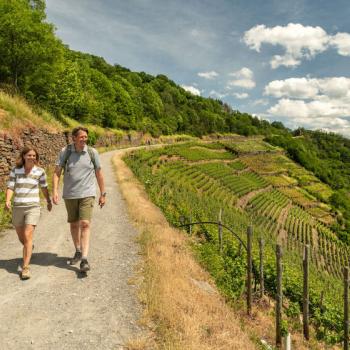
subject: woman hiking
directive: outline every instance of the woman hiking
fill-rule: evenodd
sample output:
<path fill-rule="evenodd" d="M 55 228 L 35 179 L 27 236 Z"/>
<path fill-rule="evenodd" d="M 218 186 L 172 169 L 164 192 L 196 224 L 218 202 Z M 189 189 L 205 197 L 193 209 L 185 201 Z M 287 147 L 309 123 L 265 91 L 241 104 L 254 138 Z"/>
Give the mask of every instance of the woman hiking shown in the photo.
<path fill-rule="evenodd" d="M 31 277 L 29 266 L 32 254 L 33 244 L 33 234 L 36 226 L 40 218 L 40 209 L 39 187 L 41 188 L 47 202 L 47 209 L 51 212 L 52 204 L 47 186 L 46 174 L 44 170 L 38 166 L 39 159 L 39 155 L 36 149 L 30 146 L 26 146 L 22 150 L 14 168 L 10 171 L 9 179 L 7 185 L 5 206 L 7 210 L 11 210 L 11 200 L 14 193 L 14 198 L 12 212 L 12 222 L 16 230 L 19 240 L 23 246 L 23 261 L 22 270 L 20 274 L 21 279 L 25 280 Z"/>

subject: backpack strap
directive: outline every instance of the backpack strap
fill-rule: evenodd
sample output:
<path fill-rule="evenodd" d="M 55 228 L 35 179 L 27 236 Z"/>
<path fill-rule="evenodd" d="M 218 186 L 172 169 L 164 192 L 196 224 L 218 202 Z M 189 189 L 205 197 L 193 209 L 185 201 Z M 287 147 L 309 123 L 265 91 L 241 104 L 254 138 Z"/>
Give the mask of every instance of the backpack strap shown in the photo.
<path fill-rule="evenodd" d="M 92 148 L 93 147 L 87 146 L 88 152 L 89 155 L 92 163 L 93 163 L 94 169 L 96 172 L 97 167 L 96 165 L 95 154 Z"/>
<path fill-rule="evenodd" d="M 63 165 L 62 165 L 64 173 L 66 172 L 69 173 L 69 171 L 67 167 L 66 166 L 69 158 L 72 152 L 72 145 L 70 144 L 69 143 L 66 147 L 66 149 L 64 155 Z"/>
<path fill-rule="evenodd" d="M 63 166 L 64 172 L 70 173 L 69 172 L 69 170 L 67 166 L 66 167 L 69 158 L 72 153 L 72 145 L 70 144 L 68 145 L 67 145 L 64 156 Z M 87 146 L 87 150 L 91 161 L 94 167 L 95 172 L 97 168 L 96 164 L 95 155 L 95 154 L 92 148 L 93 147 Z"/>

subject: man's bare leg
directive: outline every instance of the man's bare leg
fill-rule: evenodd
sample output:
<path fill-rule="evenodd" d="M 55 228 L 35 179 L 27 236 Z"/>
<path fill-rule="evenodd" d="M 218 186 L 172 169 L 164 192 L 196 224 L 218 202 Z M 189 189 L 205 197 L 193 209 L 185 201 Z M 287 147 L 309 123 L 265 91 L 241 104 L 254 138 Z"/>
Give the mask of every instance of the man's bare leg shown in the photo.
<path fill-rule="evenodd" d="M 70 223 L 70 229 L 73 242 L 76 251 L 75 252 L 74 257 L 70 260 L 70 264 L 72 265 L 76 264 L 80 259 L 81 261 L 81 234 L 79 225 L 79 221 L 75 221 L 77 222 Z"/>
<path fill-rule="evenodd" d="M 81 220 L 80 222 L 81 242 L 82 254 L 83 258 L 87 258 L 89 250 L 90 229 L 90 222 L 87 220 Z"/>
<path fill-rule="evenodd" d="M 81 241 L 80 234 L 79 221 L 74 222 L 70 223 L 70 230 L 74 246 L 75 246 L 76 250 L 80 250 L 81 248 Z"/>
<path fill-rule="evenodd" d="M 90 229 L 90 222 L 87 220 L 81 220 L 80 223 L 81 238 L 82 252 L 82 260 L 80 266 L 80 268 L 82 272 L 86 272 L 90 270 L 90 267 L 87 261 L 87 258 L 89 250 Z"/>

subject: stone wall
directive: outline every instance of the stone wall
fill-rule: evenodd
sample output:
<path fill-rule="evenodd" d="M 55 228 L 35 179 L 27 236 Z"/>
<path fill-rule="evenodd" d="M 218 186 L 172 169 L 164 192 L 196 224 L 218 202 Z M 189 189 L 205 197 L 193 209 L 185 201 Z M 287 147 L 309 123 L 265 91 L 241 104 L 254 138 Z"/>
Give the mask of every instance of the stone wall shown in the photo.
<path fill-rule="evenodd" d="M 96 142 L 95 147 L 117 146 L 118 147 L 135 146 L 139 145 L 143 143 L 146 143 L 147 137 L 141 133 L 137 133 L 133 132 L 135 133 L 126 134 L 117 138 L 114 133 L 107 133 L 99 137 Z"/>
<path fill-rule="evenodd" d="M 24 145 L 32 145 L 38 150 L 40 157 L 40 165 L 46 168 L 54 165 L 60 151 L 70 140 L 69 133 L 51 133 L 45 130 L 39 129 L 34 129 L 30 130 L 27 130 L 18 135 L 12 135 L 8 133 L 0 132 L 0 189 L 5 190 L 7 179 L 10 171 L 14 165 Z M 139 145 L 147 141 L 142 133 L 133 133 L 129 135 L 125 135 L 117 139 L 113 133 L 109 134 L 107 133 L 97 139 L 95 147 L 112 146 L 123 147 Z"/>
<path fill-rule="evenodd" d="M 24 145 L 32 145 L 38 150 L 40 157 L 40 165 L 44 167 L 52 166 L 55 162 L 59 152 L 67 143 L 67 135 L 63 133 L 51 133 L 44 130 L 37 129 L 35 130 L 27 130 L 18 135 L 12 135 L 5 133 L 0 133 L 0 183 L 1 189 L 4 189 L 10 170 L 14 165 Z"/>

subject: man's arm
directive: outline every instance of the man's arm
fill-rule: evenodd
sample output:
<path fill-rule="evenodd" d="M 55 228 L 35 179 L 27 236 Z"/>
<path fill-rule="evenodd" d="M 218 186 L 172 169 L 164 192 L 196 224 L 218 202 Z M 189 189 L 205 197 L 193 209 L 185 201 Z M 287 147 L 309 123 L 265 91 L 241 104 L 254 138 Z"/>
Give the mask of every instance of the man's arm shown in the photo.
<path fill-rule="evenodd" d="M 59 201 L 58 190 L 59 183 L 62 170 L 62 167 L 56 165 L 53 176 L 53 188 L 52 197 L 53 203 L 57 205 Z"/>
<path fill-rule="evenodd" d="M 105 188 L 104 179 L 101 168 L 98 168 L 95 172 L 97 181 L 100 191 L 99 204 L 101 208 L 104 206 L 106 199 L 105 192 Z"/>

